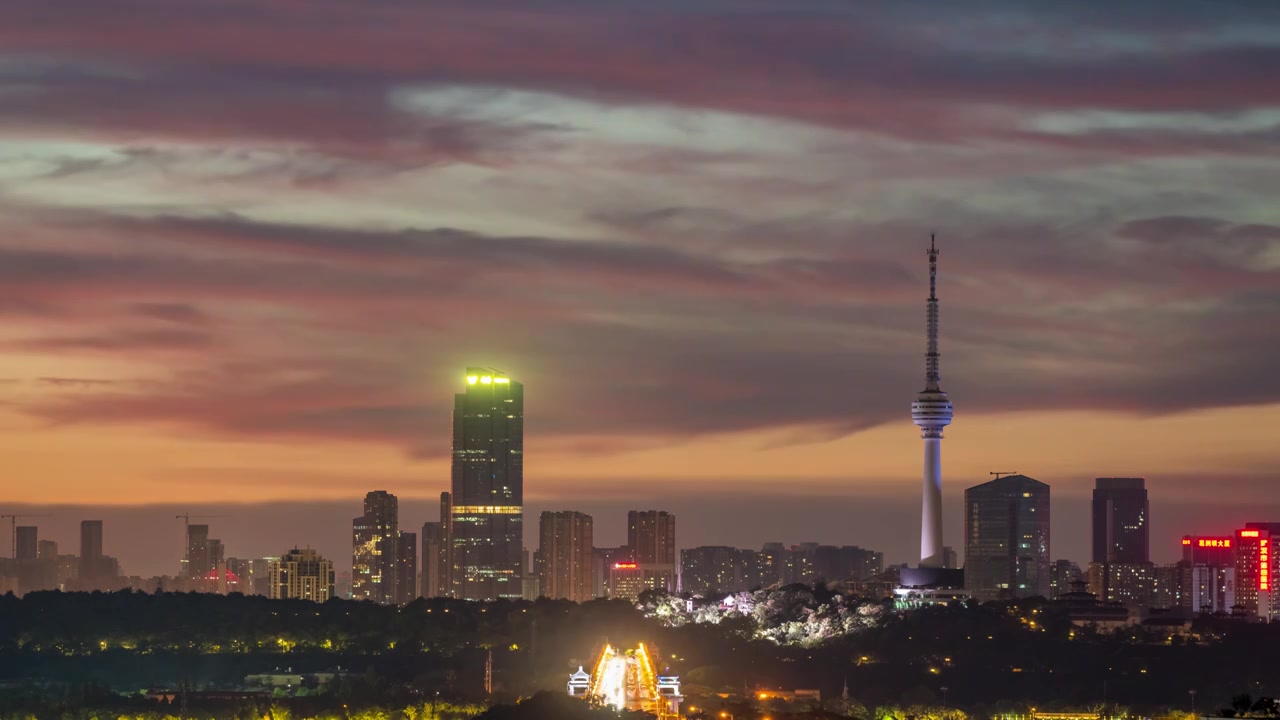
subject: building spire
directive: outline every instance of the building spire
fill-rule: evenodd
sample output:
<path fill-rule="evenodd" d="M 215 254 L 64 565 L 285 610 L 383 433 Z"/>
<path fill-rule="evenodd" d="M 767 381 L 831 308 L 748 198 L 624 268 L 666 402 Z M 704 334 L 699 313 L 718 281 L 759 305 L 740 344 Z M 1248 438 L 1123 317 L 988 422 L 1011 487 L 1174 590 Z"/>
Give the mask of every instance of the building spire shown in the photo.
<path fill-rule="evenodd" d="M 930 295 L 927 304 L 927 333 L 928 339 L 926 359 L 926 391 L 940 391 L 940 381 L 938 343 L 938 300 L 936 294 L 937 259 L 939 252 L 936 247 L 935 236 L 931 233 L 931 243 L 928 252 L 929 261 Z"/>

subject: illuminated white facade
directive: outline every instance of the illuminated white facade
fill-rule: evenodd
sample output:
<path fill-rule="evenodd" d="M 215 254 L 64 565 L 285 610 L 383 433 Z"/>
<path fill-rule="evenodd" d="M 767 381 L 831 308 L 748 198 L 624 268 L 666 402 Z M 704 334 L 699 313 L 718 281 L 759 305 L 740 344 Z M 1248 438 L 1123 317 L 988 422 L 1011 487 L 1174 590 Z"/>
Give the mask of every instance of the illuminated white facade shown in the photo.
<path fill-rule="evenodd" d="M 927 304 L 927 325 L 926 386 L 912 405 L 912 420 L 921 430 L 925 446 L 922 490 L 921 567 L 944 567 L 943 556 L 941 473 L 941 441 L 944 429 L 952 420 L 953 407 L 946 394 L 940 387 L 938 340 L 938 300 L 936 296 L 937 252 L 931 235 L 931 245 L 928 251 L 930 270 L 930 294 Z"/>

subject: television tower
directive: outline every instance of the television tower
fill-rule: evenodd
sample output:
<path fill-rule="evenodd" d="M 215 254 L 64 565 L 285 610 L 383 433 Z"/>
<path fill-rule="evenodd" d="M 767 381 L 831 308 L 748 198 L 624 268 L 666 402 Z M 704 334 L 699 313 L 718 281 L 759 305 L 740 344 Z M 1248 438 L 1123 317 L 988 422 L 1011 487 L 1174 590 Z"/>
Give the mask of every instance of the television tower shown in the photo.
<path fill-rule="evenodd" d="M 936 293 L 937 258 L 939 254 L 932 234 L 928 252 L 929 262 L 930 294 L 927 304 L 926 386 L 912 405 L 912 416 L 914 424 L 920 427 L 925 447 L 924 455 L 920 567 L 943 567 L 943 551 L 941 501 L 941 467 L 940 446 L 944 428 L 952 421 L 953 407 L 946 394 L 940 387 L 938 340 L 938 301 Z"/>

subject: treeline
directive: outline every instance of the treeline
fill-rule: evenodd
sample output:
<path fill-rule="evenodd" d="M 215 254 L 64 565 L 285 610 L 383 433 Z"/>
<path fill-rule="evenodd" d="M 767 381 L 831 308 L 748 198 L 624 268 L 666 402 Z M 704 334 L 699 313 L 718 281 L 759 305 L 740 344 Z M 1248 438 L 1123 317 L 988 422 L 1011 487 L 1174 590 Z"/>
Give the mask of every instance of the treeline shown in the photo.
<path fill-rule="evenodd" d="M 248 674 L 274 671 L 316 672 L 340 667 L 353 676 L 339 684 L 353 703 L 400 697 L 406 707 L 417 697 L 469 704 L 525 696 L 544 690 L 563 693 L 568 674 L 580 664 L 589 667 L 604 641 L 628 648 L 643 640 L 664 659 L 660 672 L 680 675 L 691 704 L 720 703 L 717 693 L 749 695 L 758 690 L 817 689 L 824 698 L 837 698 L 847 680 L 851 700 L 864 707 L 959 707 L 974 717 L 1026 708 L 1077 709 L 1105 702 L 1158 712 L 1188 706 L 1194 689 L 1200 709 L 1226 707 L 1237 694 L 1280 697 L 1280 625 L 1206 621 L 1188 635 L 1153 626 L 1106 634 L 1075 626 L 1052 602 L 958 604 L 906 612 L 854 602 L 865 623 L 822 642 L 788 645 L 761 638 L 759 622 L 822 627 L 830 604 L 849 600 L 796 586 L 745 618 L 726 613 L 674 626 L 619 601 L 576 604 L 563 601 L 472 603 L 449 600 L 418 601 L 402 608 L 339 600 L 318 604 L 251 597 L 186 594 L 82 594 L 34 593 L 21 599 L 0 596 L 0 682 L 12 687 L 30 679 L 50 683 L 66 694 L 91 685 L 127 691 L 184 684 L 197 689 L 238 686 Z M 485 666 L 492 661 L 494 696 L 484 693 Z"/>

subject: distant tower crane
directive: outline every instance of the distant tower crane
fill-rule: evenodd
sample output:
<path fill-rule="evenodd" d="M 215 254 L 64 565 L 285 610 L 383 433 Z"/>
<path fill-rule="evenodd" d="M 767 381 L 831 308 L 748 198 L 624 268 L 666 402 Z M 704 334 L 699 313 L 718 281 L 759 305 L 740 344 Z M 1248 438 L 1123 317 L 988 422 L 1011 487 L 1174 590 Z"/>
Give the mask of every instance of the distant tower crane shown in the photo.
<path fill-rule="evenodd" d="M 1007 476 L 1014 475 L 1018 474 L 1018 471 L 993 471 L 988 474 L 995 476 L 995 479 L 999 479 L 1003 476 Z"/>
<path fill-rule="evenodd" d="M 190 547 L 189 522 L 191 518 L 204 519 L 228 517 L 224 515 L 194 515 L 188 513 L 176 515 L 174 519 L 184 519 L 184 524 L 183 545 L 184 549 L 183 554 L 183 567 L 184 573 L 189 574 L 190 570 Z"/>
<path fill-rule="evenodd" d="M 13 558 L 17 560 L 17 545 L 16 520 L 19 518 L 35 518 L 52 517 L 52 515 L 44 514 L 7 514 L 0 515 L 0 519 L 5 518 L 11 519 L 11 526 L 12 550 Z"/>

